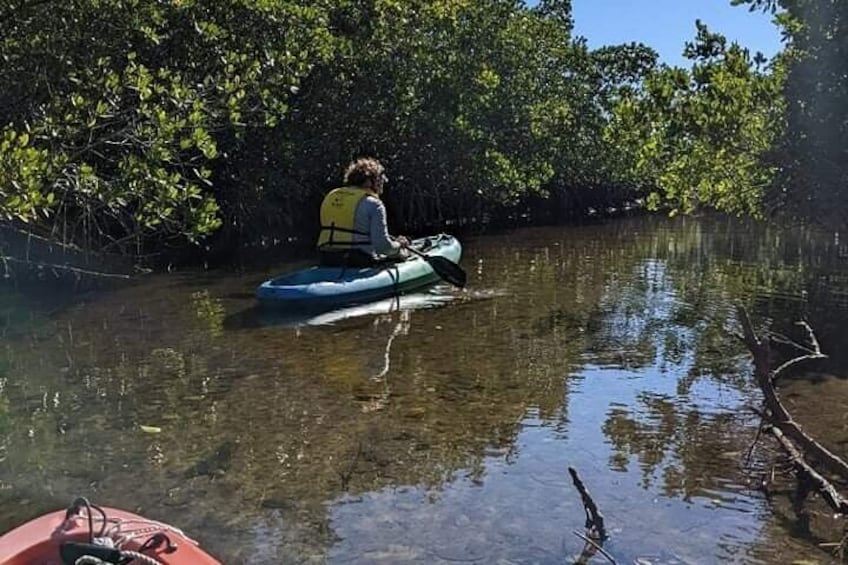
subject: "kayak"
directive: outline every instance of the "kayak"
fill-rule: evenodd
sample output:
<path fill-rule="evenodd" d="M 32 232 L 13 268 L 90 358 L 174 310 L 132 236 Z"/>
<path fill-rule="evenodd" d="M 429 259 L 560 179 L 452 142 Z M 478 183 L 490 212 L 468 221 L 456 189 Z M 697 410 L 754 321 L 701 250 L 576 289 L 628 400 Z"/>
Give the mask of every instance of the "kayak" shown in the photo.
<path fill-rule="evenodd" d="M 262 305 L 288 308 L 294 310 L 318 310 L 364 303 L 399 295 L 431 285 L 439 280 L 440 276 L 426 259 L 415 254 L 405 260 L 366 268 L 349 268 L 316 266 L 296 271 L 265 281 L 256 289 L 255 296 Z M 441 234 L 413 240 L 410 247 L 430 257 L 441 257 L 456 264 L 460 260 L 462 248 L 458 240 L 450 235 Z"/>
<path fill-rule="evenodd" d="M 93 505 L 83 498 L 78 498 L 68 509 L 52 512 L 32 520 L 0 537 L 0 565 L 17 565 L 54 564 L 58 565 L 135 563 L 151 565 L 220 565 L 220 562 L 202 550 L 197 543 L 175 527 L 121 510 Z"/>

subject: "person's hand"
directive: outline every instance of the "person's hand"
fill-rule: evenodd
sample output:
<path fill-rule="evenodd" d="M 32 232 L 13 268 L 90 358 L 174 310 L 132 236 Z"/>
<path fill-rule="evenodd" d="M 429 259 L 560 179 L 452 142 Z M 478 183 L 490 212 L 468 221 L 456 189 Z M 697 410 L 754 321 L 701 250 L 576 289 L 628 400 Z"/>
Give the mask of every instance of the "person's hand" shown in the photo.
<path fill-rule="evenodd" d="M 405 248 L 409 246 L 411 244 L 410 243 L 409 239 L 404 236 L 396 236 L 395 241 L 399 243 L 401 248 Z"/>

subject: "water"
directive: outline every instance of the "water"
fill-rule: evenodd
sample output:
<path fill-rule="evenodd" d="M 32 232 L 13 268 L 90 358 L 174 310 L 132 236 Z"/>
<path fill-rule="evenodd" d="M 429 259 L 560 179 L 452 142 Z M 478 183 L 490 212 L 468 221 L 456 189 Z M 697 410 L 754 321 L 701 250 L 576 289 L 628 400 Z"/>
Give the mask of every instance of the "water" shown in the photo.
<path fill-rule="evenodd" d="M 838 531 L 817 513 L 812 534 L 799 531 L 780 480 L 769 498 L 756 485 L 775 455 L 767 442 L 755 451 L 750 467 L 742 464 L 758 423 L 743 407 L 758 401 L 747 353 L 733 336 L 735 303 L 747 304 L 755 317 L 788 334 L 804 316 L 835 358 L 786 383 L 783 394 L 797 419 L 836 452 L 848 456 L 847 382 L 841 322 L 848 308 L 844 286 L 848 272 L 845 247 L 829 235 L 787 233 L 729 220 L 640 218 L 584 227 L 529 229 L 465 240 L 463 264 L 470 276 L 466 292 L 439 286 L 427 293 L 307 319 L 280 318 L 257 309 L 249 294 L 260 281 L 303 264 L 281 264 L 264 273 L 193 273 L 152 277 L 138 284 L 65 303 L 52 298 L 49 305 L 10 291 L 0 304 L 4 332 L 0 357 L 0 532 L 79 496 L 174 523 L 227 563 L 572 563 L 582 551 L 583 508 L 566 469 L 576 467 L 604 514 L 612 537 L 604 546 L 620 563 L 785 563 L 797 559 L 829 560 L 814 543 L 836 539 Z"/>

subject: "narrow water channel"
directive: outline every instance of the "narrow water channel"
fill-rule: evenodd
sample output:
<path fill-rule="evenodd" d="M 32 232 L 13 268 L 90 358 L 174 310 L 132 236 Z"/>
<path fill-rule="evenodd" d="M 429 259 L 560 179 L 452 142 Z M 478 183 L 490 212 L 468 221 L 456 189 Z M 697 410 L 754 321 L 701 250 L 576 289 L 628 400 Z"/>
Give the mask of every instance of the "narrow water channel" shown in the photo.
<path fill-rule="evenodd" d="M 758 400 L 748 354 L 733 336 L 735 304 L 746 304 L 757 321 L 789 333 L 798 319 L 808 320 L 833 358 L 786 383 L 782 394 L 798 419 L 837 453 L 848 456 L 848 359 L 842 323 L 848 318 L 848 249 L 831 235 L 787 232 L 727 219 L 671 219 L 647 217 L 590 226 L 524 229 L 464 240 L 468 290 L 437 287 L 423 294 L 299 322 L 258 311 L 249 293 L 264 279 L 304 264 L 279 264 L 267 272 L 156 275 L 136 284 L 57 305 L 8 288 L 0 299 L 0 532 L 81 496 L 178 525 L 226 563 L 561 563 L 574 561 L 582 549 L 583 508 L 566 470 L 575 466 L 604 512 L 612 537 L 604 547 L 622 563 L 788 563 L 795 559 L 829 560 L 813 538 L 797 529 L 789 506 L 757 489 L 758 479 L 775 454 L 763 443 L 747 469 L 742 463 L 758 423 L 743 407 Z"/>

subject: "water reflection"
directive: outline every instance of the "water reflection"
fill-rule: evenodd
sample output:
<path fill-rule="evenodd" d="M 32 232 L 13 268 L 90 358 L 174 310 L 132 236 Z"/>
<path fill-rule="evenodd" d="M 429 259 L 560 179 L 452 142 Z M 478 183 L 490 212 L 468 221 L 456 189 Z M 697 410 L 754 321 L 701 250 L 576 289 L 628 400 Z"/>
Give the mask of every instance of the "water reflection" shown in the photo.
<path fill-rule="evenodd" d="M 838 258 L 839 245 L 811 234 L 791 235 L 733 221 L 638 219 L 602 226 L 525 230 L 468 241 L 464 263 L 470 275 L 470 292 L 437 291 L 305 319 L 279 319 L 257 310 L 246 291 L 275 273 L 154 277 L 142 285 L 104 294 L 49 315 L 31 306 L 26 324 L 11 316 L 0 354 L 0 531 L 80 495 L 177 523 L 229 563 L 279 563 L 313 559 L 335 562 L 559 562 L 575 558 L 584 544 L 570 532 L 582 527 L 582 508 L 566 472 L 576 466 L 605 513 L 613 536 L 606 547 L 623 562 L 641 557 L 657 562 L 773 561 L 821 555 L 802 540 L 790 539 L 738 463 L 756 425 L 741 410 L 757 394 L 751 389 L 746 352 L 729 334 L 737 300 L 782 328 L 806 314 L 826 349 L 837 350 L 841 333 L 834 330 L 846 306 L 837 288 L 848 271 Z M 797 404 L 798 412 L 817 413 L 811 400 Z M 146 434 L 140 426 L 158 426 L 162 433 Z M 837 356 L 829 369 L 845 370 Z M 822 431 L 834 423 L 819 415 Z"/>
<path fill-rule="evenodd" d="M 429 290 L 385 299 L 369 303 L 343 307 L 321 312 L 302 312 L 263 308 L 257 304 L 228 316 L 224 323 L 228 330 L 245 329 L 267 326 L 287 327 L 318 326 L 334 325 L 347 320 L 388 315 L 397 312 L 408 312 L 414 310 L 444 307 L 457 300 L 468 300 L 480 297 L 479 293 L 465 293 L 456 291 L 445 285 L 437 285 Z"/>

